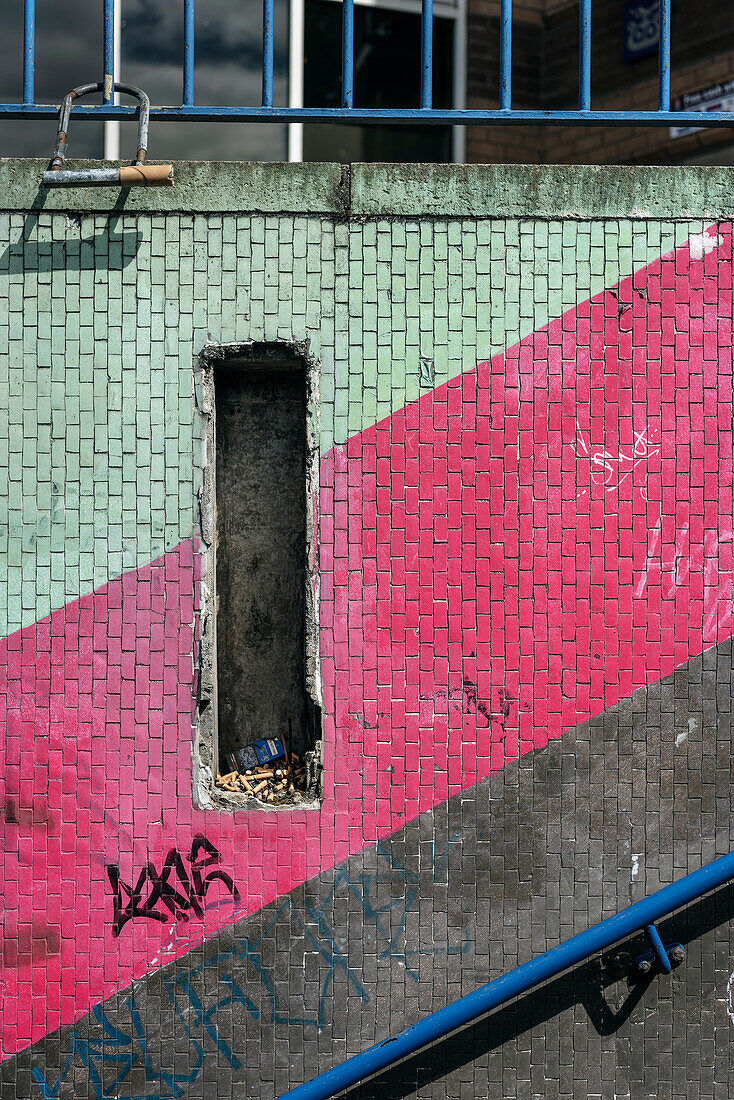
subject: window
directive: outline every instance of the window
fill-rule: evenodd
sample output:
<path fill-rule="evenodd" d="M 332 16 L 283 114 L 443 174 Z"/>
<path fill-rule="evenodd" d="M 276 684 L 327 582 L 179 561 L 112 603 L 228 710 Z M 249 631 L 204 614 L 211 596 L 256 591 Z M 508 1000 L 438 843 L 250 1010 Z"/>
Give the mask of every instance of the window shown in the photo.
<path fill-rule="evenodd" d="M 195 41 L 195 92 L 197 104 L 232 105 L 259 104 L 261 92 L 262 40 L 262 4 L 257 0 L 209 0 L 196 6 Z M 144 88 L 155 104 L 173 104 L 181 102 L 183 43 L 183 4 L 148 0 L 118 0 L 122 18 L 121 79 Z M 287 154 L 287 123 L 234 124 L 225 122 L 179 123 L 156 120 L 151 125 L 150 154 L 160 160 L 173 159 L 270 161 L 283 159 Z M 274 0 L 274 102 L 283 104 L 288 102 L 288 0 Z M 124 157 L 134 155 L 135 127 L 129 123 L 120 128 Z M 99 68 L 98 53 L 93 63 Z"/>
<path fill-rule="evenodd" d="M 257 0 L 209 0 L 196 6 L 195 87 L 198 104 L 233 105 L 260 102 L 262 51 L 262 4 Z M 37 0 L 35 87 L 37 102 L 56 103 L 74 86 L 101 79 L 103 62 L 101 0 Z M 144 88 L 155 105 L 181 103 L 183 50 L 183 4 L 153 0 L 116 0 L 119 25 L 117 79 Z M 151 124 L 149 152 L 157 160 L 279 160 L 287 156 L 287 124 L 176 123 L 156 120 Z M 70 127 L 70 158 L 112 156 L 131 160 L 136 148 L 136 123 L 104 123 L 75 120 Z M 22 89 L 23 4 L 15 1 L 0 4 L 0 96 L 5 102 L 20 101 Z M 57 126 L 49 121 L 0 121 L 3 156 L 51 157 Z M 274 83 L 276 103 L 288 103 L 289 0 L 274 0 Z M 99 103 L 100 96 L 90 96 L 84 104 Z M 108 141 L 111 131 L 120 134 L 115 142 Z M 122 104 L 134 102 L 123 95 Z"/>
<path fill-rule="evenodd" d="M 313 365 L 287 345 L 231 345 L 208 352 L 204 368 L 204 389 L 208 416 L 203 508 L 207 553 L 202 636 L 200 722 L 200 750 L 210 750 L 209 781 L 216 775 L 213 798 L 288 807 L 317 801 L 320 737 L 315 545 L 313 522 L 318 467 L 317 462 Z M 259 789 L 268 768 L 275 779 Z"/>
<path fill-rule="evenodd" d="M 294 122 L 239 124 L 211 121 L 204 125 L 153 120 L 149 154 L 157 160 L 337 160 L 462 161 L 464 156 L 464 127 L 331 125 Z M 341 0 L 274 0 L 274 103 L 283 106 L 331 106 L 341 102 Z M 261 102 L 262 50 L 262 6 L 255 0 L 209 0 L 197 7 L 195 45 L 195 92 L 198 105 L 253 105 Z M 415 106 L 418 102 L 421 0 L 355 0 L 355 104 L 359 106 Z M 180 103 L 182 94 L 183 6 L 151 0 L 116 0 L 118 18 L 116 80 L 142 86 L 155 105 Z M 57 103 L 73 86 L 100 78 L 102 63 L 102 25 L 99 0 L 37 0 L 35 88 L 37 102 Z M 464 107 L 465 31 L 466 0 L 434 0 L 434 106 Z M 135 153 L 136 127 L 133 123 L 77 121 L 72 126 L 70 156 L 130 159 Z M 0 5 L 0 97 L 6 102 L 19 102 L 22 94 L 23 25 L 21 3 Z M 53 121 L 0 121 L 0 136 L 6 156 L 50 156 L 56 135 Z"/>
<path fill-rule="evenodd" d="M 354 106 L 359 107 L 415 107 L 419 106 L 421 17 L 421 0 L 356 0 L 354 15 Z M 358 161 L 439 162 L 463 160 L 465 136 L 462 126 L 405 125 L 309 124 L 294 123 L 289 128 L 290 160 L 353 162 Z M 337 107 L 341 102 L 341 44 L 342 4 L 336 0 L 291 0 L 291 39 L 290 104 L 295 105 Z M 435 108 L 464 107 L 465 0 L 436 0 L 434 7 L 434 69 L 433 104 Z"/>

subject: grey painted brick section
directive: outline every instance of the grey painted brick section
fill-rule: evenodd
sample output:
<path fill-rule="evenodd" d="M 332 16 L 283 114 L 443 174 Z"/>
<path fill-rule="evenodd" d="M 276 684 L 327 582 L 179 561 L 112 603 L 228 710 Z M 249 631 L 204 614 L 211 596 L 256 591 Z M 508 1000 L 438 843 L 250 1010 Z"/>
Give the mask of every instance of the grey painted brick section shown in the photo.
<path fill-rule="evenodd" d="M 418 819 L 384 843 L 366 850 L 113 998 L 70 1030 L 49 1037 L 2 1066 L 2 1100 L 41 1095 L 33 1080 L 45 1079 L 49 1096 L 273 1097 L 697 867 L 730 849 L 733 646 L 729 640 L 651 686 Z M 726 887 L 659 924 L 663 941 L 683 941 L 689 958 L 672 976 L 628 981 L 629 960 L 647 946 L 640 934 L 350 1093 L 361 1100 L 405 1097 L 601 1098 L 721 1100 L 730 1094 L 734 1048 L 731 995 L 734 887 Z"/>

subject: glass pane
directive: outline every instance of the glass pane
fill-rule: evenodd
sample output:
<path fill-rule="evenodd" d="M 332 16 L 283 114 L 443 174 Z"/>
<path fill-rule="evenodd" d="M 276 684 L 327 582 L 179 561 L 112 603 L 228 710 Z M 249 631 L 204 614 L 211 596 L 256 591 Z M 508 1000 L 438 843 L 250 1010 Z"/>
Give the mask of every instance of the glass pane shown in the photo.
<path fill-rule="evenodd" d="M 102 6 L 100 0 L 36 0 L 36 41 L 35 102 L 59 103 L 66 92 L 76 85 L 102 79 Z M 23 6 L 21 0 L 0 5 L 0 99 L 4 102 L 22 102 Z M 51 157 L 58 125 L 52 120 L 35 122 L 0 120 L 0 148 L 4 157 Z M 102 156 L 103 124 L 82 122 L 70 130 L 70 155 L 76 157 L 98 157 Z"/>
<path fill-rule="evenodd" d="M 259 105 L 261 101 L 262 57 L 262 0 L 208 0 L 197 4 L 195 50 L 195 102 L 202 105 Z M 121 0 L 124 23 L 122 37 L 122 67 L 125 81 L 144 87 L 153 103 L 171 105 L 182 103 L 183 7 L 181 0 Z M 287 129 L 285 125 L 226 123 L 155 123 L 151 124 L 150 153 L 153 159 L 283 160 L 287 158 Z M 275 0 L 274 101 L 281 106 L 287 104 L 288 86 L 289 0 Z M 123 155 L 130 158 L 134 152 L 134 130 L 123 127 Z"/>
<path fill-rule="evenodd" d="M 355 45 L 354 105 L 360 107 L 395 108 L 418 107 L 420 100 L 420 15 L 355 5 Z M 447 161 L 451 159 L 451 132 L 449 127 L 405 125 L 375 126 L 312 124 L 304 127 L 304 160 Z M 330 0 L 306 0 L 305 19 L 304 100 L 306 106 L 338 107 L 341 97 L 341 5 Z M 454 20 L 434 19 L 434 68 L 433 101 L 436 108 L 448 108 L 452 105 Z"/>
<path fill-rule="evenodd" d="M 228 0 L 203 0 L 196 6 L 196 102 L 213 105 L 259 105 L 261 99 L 262 35 L 262 5 L 260 0 L 239 0 L 235 6 Z M 58 103 L 73 86 L 102 79 L 102 0 L 37 0 L 36 41 L 36 102 Z M 179 0 L 120 0 L 122 20 L 122 80 L 143 87 L 155 105 L 182 103 L 183 3 Z M 231 123 L 162 123 L 153 121 L 150 133 L 150 159 L 183 159 L 280 160 L 287 158 L 287 126 Z M 0 5 L 0 100 L 7 102 L 22 101 L 23 6 L 21 0 Z M 0 121 L 0 147 L 3 156 L 52 156 L 57 124 L 51 120 L 42 122 Z M 274 94 L 278 105 L 288 103 L 289 0 L 275 0 Z M 103 123 L 71 122 L 69 157 L 101 157 L 103 153 Z M 135 122 L 121 124 L 121 156 L 131 160 L 135 151 Z M 86 103 L 100 102 L 102 97 L 89 97 Z"/>

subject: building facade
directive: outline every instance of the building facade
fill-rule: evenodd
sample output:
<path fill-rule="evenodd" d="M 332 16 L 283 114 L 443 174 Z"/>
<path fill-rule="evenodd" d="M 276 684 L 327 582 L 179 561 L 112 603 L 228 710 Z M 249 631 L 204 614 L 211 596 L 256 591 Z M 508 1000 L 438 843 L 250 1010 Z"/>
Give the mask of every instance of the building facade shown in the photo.
<path fill-rule="evenodd" d="M 677 133 L 676 128 L 584 127 L 576 126 L 469 129 L 465 158 L 470 162 L 630 164 L 732 163 L 734 143 L 730 129 Z M 593 0 L 591 20 L 592 107 L 596 110 L 655 110 L 658 91 L 658 3 L 647 0 Z M 579 6 L 562 0 L 517 0 L 513 5 L 513 106 L 537 109 L 572 109 L 578 106 Z M 734 5 L 704 2 L 673 5 L 671 35 L 672 108 L 731 110 L 734 105 Z M 467 107 L 498 107 L 499 94 L 499 0 L 467 0 Z"/>

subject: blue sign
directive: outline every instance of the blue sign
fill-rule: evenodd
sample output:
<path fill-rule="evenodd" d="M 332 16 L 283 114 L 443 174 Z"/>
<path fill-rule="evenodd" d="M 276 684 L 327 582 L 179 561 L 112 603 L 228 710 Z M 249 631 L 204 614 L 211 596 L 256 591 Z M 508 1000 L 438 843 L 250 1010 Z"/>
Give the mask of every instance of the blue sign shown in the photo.
<path fill-rule="evenodd" d="M 624 23 L 624 61 L 630 63 L 651 55 L 657 53 L 659 41 L 659 0 L 628 0 L 625 6 Z"/>

